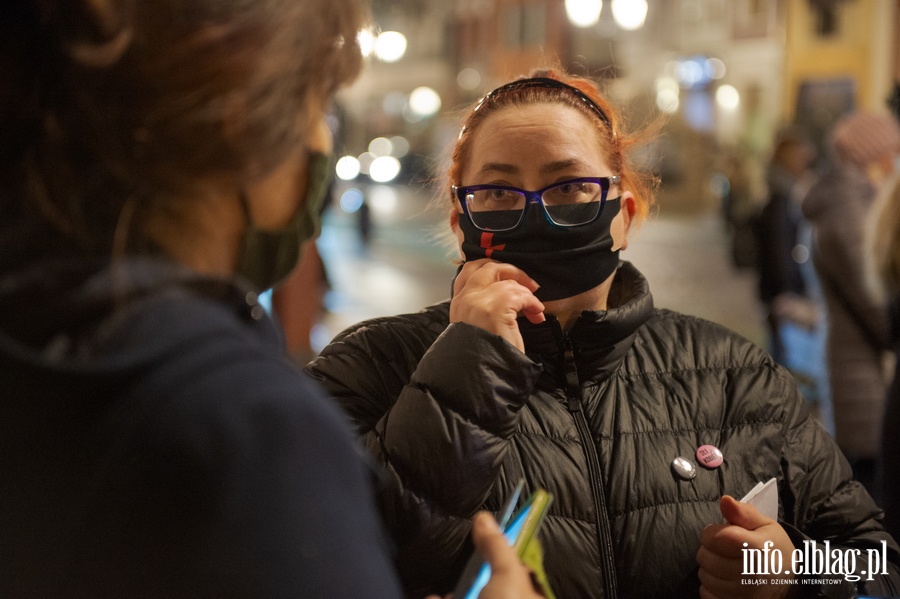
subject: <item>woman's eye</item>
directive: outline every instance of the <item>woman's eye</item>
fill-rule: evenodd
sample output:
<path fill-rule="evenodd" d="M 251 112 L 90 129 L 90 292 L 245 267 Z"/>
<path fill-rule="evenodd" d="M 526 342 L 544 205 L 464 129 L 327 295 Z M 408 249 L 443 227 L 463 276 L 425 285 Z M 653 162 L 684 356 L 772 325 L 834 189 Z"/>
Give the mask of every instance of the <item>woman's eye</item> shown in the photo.
<path fill-rule="evenodd" d="M 517 198 L 517 194 L 508 190 L 502 189 L 496 189 L 494 190 L 490 190 L 489 195 L 489 200 L 493 203 L 511 203 L 515 202 Z"/>
<path fill-rule="evenodd" d="M 600 188 L 599 185 L 587 182 L 564 182 L 548 190 L 542 197 L 545 204 L 558 204 L 581 203 L 596 201 L 599 199 Z"/>

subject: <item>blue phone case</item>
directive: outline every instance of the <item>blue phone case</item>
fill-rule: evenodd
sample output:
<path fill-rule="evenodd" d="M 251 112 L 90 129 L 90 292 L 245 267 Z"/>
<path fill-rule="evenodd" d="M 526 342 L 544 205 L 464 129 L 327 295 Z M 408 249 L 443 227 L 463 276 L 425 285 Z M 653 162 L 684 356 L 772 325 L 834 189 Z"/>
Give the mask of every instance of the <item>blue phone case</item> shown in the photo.
<path fill-rule="evenodd" d="M 534 500 L 537 494 L 531 496 L 524 506 L 510 519 L 510 515 L 513 511 L 523 488 L 525 481 L 520 481 L 500 515 L 499 523 L 510 545 L 515 545 L 523 531 L 536 504 Z M 480 593 L 490 580 L 491 574 L 490 565 L 485 562 L 476 551 L 467 564 L 453 594 L 454 599 L 477 599 Z M 536 509 L 543 511 L 538 516 L 537 522 L 531 523 L 535 530 L 543 516 L 543 512 L 546 508 L 547 502 L 545 502 Z"/>

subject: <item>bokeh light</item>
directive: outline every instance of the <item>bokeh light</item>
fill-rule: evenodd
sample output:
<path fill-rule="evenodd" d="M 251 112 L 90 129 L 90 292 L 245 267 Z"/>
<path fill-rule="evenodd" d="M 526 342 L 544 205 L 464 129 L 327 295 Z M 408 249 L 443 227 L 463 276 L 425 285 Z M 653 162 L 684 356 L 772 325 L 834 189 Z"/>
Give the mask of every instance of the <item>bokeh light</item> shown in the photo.
<path fill-rule="evenodd" d="M 339 179 L 347 181 L 355 179 L 360 173 L 360 164 L 357 158 L 352 156 L 342 156 L 337 162 L 335 166 L 335 171 L 336 175 Z"/>
<path fill-rule="evenodd" d="M 351 188 L 344 191 L 339 200 L 339 204 L 342 210 L 346 213 L 356 213 L 360 208 L 364 200 L 364 195 L 358 188 Z"/>
<path fill-rule="evenodd" d="M 365 152 L 360 154 L 357 159 L 359 163 L 360 169 L 360 173 L 368 175 L 370 166 L 377 157 L 373 154 L 369 152 Z"/>
<path fill-rule="evenodd" d="M 374 50 L 375 54 L 379 60 L 389 63 L 397 62 L 405 55 L 407 44 L 407 39 L 402 33 L 394 31 L 387 31 L 379 34 L 374 43 Z"/>
<path fill-rule="evenodd" d="M 669 114 L 673 114 L 678 111 L 680 104 L 678 91 L 667 88 L 662 88 L 657 91 L 656 98 L 656 106 L 663 112 Z"/>
<path fill-rule="evenodd" d="M 576 26 L 584 28 L 596 25 L 599 21 L 602 10 L 602 0 L 565 0 L 565 5 L 567 16 L 571 23 Z"/>
<path fill-rule="evenodd" d="M 716 103 L 721 108 L 725 110 L 734 110 L 739 106 L 740 100 L 740 95 L 735 87 L 726 84 L 718 87 L 715 94 Z"/>
<path fill-rule="evenodd" d="M 393 145 L 391 141 L 384 137 L 377 137 L 370 142 L 368 146 L 368 151 L 377 157 L 393 155 Z"/>
<path fill-rule="evenodd" d="M 373 185 L 368 190 L 367 194 L 368 202 L 372 209 L 373 213 L 377 213 L 383 215 L 388 216 L 396 212 L 398 203 L 398 193 L 394 186 L 382 185 Z"/>
<path fill-rule="evenodd" d="M 374 50 L 375 42 L 375 37 L 372 31 L 368 29 L 364 29 L 359 32 L 357 36 L 357 40 L 362 54 L 365 57 L 369 57 Z"/>
<path fill-rule="evenodd" d="M 467 67 L 460 71 L 457 76 L 457 83 L 463 90 L 472 91 L 477 90 L 481 84 L 482 79 L 480 74 L 475 68 Z"/>
<path fill-rule="evenodd" d="M 433 88 L 423 86 L 415 89 L 410 93 L 409 104 L 410 110 L 416 115 L 423 117 L 430 117 L 437 113 L 440 109 L 442 104 L 440 96 Z"/>
<path fill-rule="evenodd" d="M 648 7 L 646 0 L 612 0 L 611 8 L 614 20 L 622 29 L 631 31 L 641 28 L 644 24 L 647 15 Z"/>
<path fill-rule="evenodd" d="M 407 155 L 410 149 L 410 144 L 408 140 L 401 136 L 394 136 L 390 138 L 393 149 L 391 154 L 397 158 L 401 158 Z"/>
<path fill-rule="evenodd" d="M 380 156 L 374 159 L 369 167 L 369 176 L 374 182 L 385 183 L 392 181 L 399 175 L 401 168 L 399 160 L 392 156 Z"/>

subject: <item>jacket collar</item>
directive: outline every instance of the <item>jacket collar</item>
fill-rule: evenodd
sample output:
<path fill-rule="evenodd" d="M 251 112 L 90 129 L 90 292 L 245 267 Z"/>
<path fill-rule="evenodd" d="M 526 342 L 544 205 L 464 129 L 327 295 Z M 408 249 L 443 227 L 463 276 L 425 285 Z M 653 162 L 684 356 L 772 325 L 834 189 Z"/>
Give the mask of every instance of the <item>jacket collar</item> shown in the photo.
<path fill-rule="evenodd" d="M 571 347 L 580 381 L 605 379 L 618 368 L 631 346 L 640 327 L 653 315 L 653 302 L 648 283 L 642 274 L 631 264 L 623 261 L 617 269 L 609 295 L 610 308 L 606 310 L 584 311 L 567 334 L 563 332 L 558 320 L 550 314 L 546 322 L 535 325 L 523 318 L 519 318 L 519 326 L 525 343 L 526 353 L 531 359 L 543 365 L 546 374 L 553 376 L 564 366 L 566 348 Z"/>

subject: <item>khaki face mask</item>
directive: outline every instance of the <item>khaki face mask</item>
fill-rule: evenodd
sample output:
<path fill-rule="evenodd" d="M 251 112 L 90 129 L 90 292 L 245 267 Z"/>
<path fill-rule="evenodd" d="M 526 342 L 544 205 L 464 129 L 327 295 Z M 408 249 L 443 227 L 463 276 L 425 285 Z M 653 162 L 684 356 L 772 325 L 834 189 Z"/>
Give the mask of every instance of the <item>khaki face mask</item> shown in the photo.
<path fill-rule="evenodd" d="M 241 199 L 248 225 L 243 237 L 238 257 L 237 273 L 248 279 L 261 291 L 275 286 L 284 281 L 299 262 L 302 244 L 316 234 L 320 227 L 320 214 L 325 194 L 331 181 L 334 162 L 333 156 L 312 151 L 309 157 L 308 169 L 309 177 L 305 198 L 290 224 L 283 229 L 273 230 L 258 229 L 253 225 L 246 196 L 242 191 Z"/>

